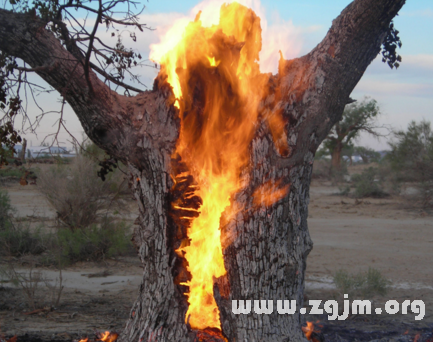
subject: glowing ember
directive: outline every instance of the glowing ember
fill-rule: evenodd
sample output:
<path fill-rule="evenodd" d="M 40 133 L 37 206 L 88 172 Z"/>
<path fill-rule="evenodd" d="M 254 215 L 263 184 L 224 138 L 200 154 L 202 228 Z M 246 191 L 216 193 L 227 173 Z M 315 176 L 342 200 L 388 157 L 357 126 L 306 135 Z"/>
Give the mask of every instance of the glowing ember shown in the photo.
<path fill-rule="evenodd" d="M 313 335 L 313 333 L 320 333 L 320 330 L 316 330 L 314 325 L 313 322 L 306 322 L 307 325 L 303 327 L 302 326 L 302 331 L 303 331 L 307 340 L 314 342 L 318 342 L 318 341 Z M 321 321 L 316 321 L 316 326 L 319 322 Z M 322 328 L 324 327 L 321 325 L 317 325 Z"/>
<path fill-rule="evenodd" d="M 313 322 L 306 322 L 307 326 L 306 327 L 302 327 L 302 331 L 304 332 L 306 338 L 310 341 L 311 341 L 311 336 L 314 331 L 314 326 Z"/>
<path fill-rule="evenodd" d="M 93 341 L 98 342 L 114 342 L 117 340 L 118 336 L 118 334 L 113 332 L 106 331 L 103 333 L 97 333 L 97 339 Z M 78 342 L 89 342 L 92 341 L 87 338 L 83 339 L 82 339 Z"/>
<path fill-rule="evenodd" d="M 266 94 L 269 75 L 261 74 L 258 63 L 261 41 L 260 18 L 251 10 L 237 3 L 221 6 L 219 25 L 203 28 L 199 15 L 185 29 L 182 39 L 174 37 L 171 41 L 178 41 L 171 51 L 160 57 L 161 69 L 160 78 L 166 75 L 177 100 L 175 105 L 180 109 L 181 127 L 176 152 L 187 166 L 198 185 L 195 194 L 203 200 L 199 216 L 193 220 L 188 232 L 189 243 L 183 243 L 177 253 L 186 258 L 192 279 L 183 285 L 189 286 L 188 301 L 190 305 L 185 320 L 195 329 L 216 328 L 220 329 L 219 310 L 213 296 L 214 279 L 222 276 L 226 273 L 222 252 L 220 233 L 220 216 L 230 204 L 230 199 L 241 187 L 240 172 L 248 161 L 250 144 L 257 125 L 259 103 Z M 284 134 L 280 113 L 272 115 L 265 114 L 263 118 L 267 120 L 275 141 L 282 140 Z M 278 189 L 278 184 L 261 190 L 260 195 L 266 199 L 266 206 L 283 197 L 287 192 L 287 187 Z M 272 192 L 267 196 L 266 191 Z M 173 179 L 178 175 L 172 175 Z"/>
<path fill-rule="evenodd" d="M 276 202 L 282 198 L 287 194 L 290 185 L 286 185 L 280 188 L 281 180 L 280 180 L 275 183 L 267 182 L 260 187 L 254 192 L 253 196 L 255 205 L 259 205 L 264 204 L 266 207 Z"/>

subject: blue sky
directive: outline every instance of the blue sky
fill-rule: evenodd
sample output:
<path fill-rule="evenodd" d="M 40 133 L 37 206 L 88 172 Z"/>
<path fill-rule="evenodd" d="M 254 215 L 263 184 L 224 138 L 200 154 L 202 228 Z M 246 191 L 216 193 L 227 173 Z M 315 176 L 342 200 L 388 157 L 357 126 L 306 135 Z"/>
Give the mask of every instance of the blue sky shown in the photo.
<path fill-rule="evenodd" d="M 399 31 L 403 46 L 398 52 L 404 58 L 399 70 L 392 70 L 378 58 L 372 63 L 352 94 L 353 98 L 361 100 L 365 95 L 377 100 L 382 110 L 382 114 L 379 124 L 389 125 L 396 129 L 405 129 L 411 120 L 421 121 L 423 118 L 433 122 L 433 47 L 431 35 L 433 34 L 433 0 L 410 0 L 402 9 L 394 21 L 396 27 Z M 286 58 L 294 58 L 307 53 L 322 40 L 333 21 L 351 1 L 345 0 L 322 1 L 316 0 L 291 1 L 277 0 L 244 0 L 252 4 L 253 9 L 259 9 L 263 25 L 267 25 L 268 31 L 264 34 L 263 41 L 275 39 L 280 46 L 275 50 L 282 49 Z M 142 21 L 157 30 L 137 34 L 138 39 L 136 44 L 125 39 L 124 43 L 147 57 L 149 53 L 149 45 L 160 42 L 158 35 L 172 25 L 175 20 L 184 17 L 193 18 L 198 10 L 206 5 L 197 6 L 199 1 L 186 0 L 182 1 L 156 0 L 142 1 L 146 7 L 141 17 Z M 358 140 L 357 145 L 367 146 L 377 149 L 387 149 L 385 138 L 379 141 L 364 135 Z M 68 126 L 79 139 L 82 130 L 74 114 L 69 109 L 66 115 Z M 142 81 L 151 89 L 156 70 L 149 68 L 141 68 L 136 71 L 142 75 Z M 54 131 L 52 127 L 56 119 L 53 115 L 44 122 L 39 130 L 39 143 L 46 132 Z M 71 140 L 63 132 L 60 136 L 61 141 Z M 32 140 L 34 145 L 38 144 L 35 137 L 29 135 L 28 139 Z M 224 2 L 217 0 L 204 0 L 208 2 Z M 51 101 L 54 107 L 59 105 Z"/>

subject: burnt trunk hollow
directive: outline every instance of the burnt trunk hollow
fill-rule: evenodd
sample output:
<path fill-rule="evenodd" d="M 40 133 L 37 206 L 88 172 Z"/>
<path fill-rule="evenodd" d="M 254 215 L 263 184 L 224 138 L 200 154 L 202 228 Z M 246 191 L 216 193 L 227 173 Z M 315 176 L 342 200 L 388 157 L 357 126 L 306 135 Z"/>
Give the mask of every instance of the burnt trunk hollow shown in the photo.
<path fill-rule="evenodd" d="M 230 220 L 221 219 L 223 253 L 227 274 L 214 282 L 214 295 L 219 307 L 223 335 L 230 341 L 270 341 L 303 340 L 299 310 L 302 304 L 306 257 L 313 246 L 307 228 L 307 219 L 310 181 L 313 159 L 313 153 L 307 153 L 299 164 L 278 168 L 268 160 L 285 164 L 275 147 L 268 129 L 263 125 L 251 145 L 250 164 L 243 176 L 249 179 L 249 185 L 234 196 L 232 208 L 227 208 L 227 213 L 234 207 L 242 207 Z M 182 236 L 169 212 L 173 182 L 170 176 L 170 165 L 156 152 L 149 162 L 156 169 L 141 171 L 130 165 L 133 188 L 140 209 L 139 226 L 134 233 L 134 242 L 144 266 L 144 275 L 139 295 L 132 309 L 130 318 L 119 340 L 124 341 L 199 341 L 199 336 L 207 333 L 192 330 L 185 322 L 185 316 L 188 306 L 184 293 L 186 289 L 176 279 L 184 270 L 183 263 L 174 251 L 177 242 Z M 232 312 L 232 300 L 273 300 L 273 314 L 260 314 L 253 313 L 236 315 Z M 290 190 L 284 198 L 269 206 L 259 203 L 253 196 L 261 196 L 255 191 L 264 185 L 289 186 Z M 297 300 L 297 313 L 281 315 L 277 313 L 277 300 Z"/>

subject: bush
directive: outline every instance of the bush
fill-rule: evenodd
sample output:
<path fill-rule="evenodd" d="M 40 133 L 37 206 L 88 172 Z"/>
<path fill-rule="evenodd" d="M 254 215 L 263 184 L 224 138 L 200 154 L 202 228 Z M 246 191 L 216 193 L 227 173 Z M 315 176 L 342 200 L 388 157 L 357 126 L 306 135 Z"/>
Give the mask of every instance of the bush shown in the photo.
<path fill-rule="evenodd" d="M 379 177 L 378 170 L 377 168 L 369 167 L 360 174 L 354 174 L 351 178 L 355 188 L 354 196 L 358 198 L 369 197 L 382 198 L 390 195 L 383 190 L 382 181 Z"/>
<path fill-rule="evenodd" d="M 129 228 L 124 222 L 112 222 L 107 218 L 99 225 L 94 224 L 84 229 L 77 229 L 73 230 L 66 228 L 60 228 L 57 233 L 60 248 L 62 252 L 62 256 L 66 262 L 71 263 L 81 261 L 98 261 L 107 258 L 123 254 L 130 248 L 131 244 L 128 232 Z"/>
<path fill-rule="evenodd" d="M 10 167 L 7 168 L 1 169 L 0 170 L 0 178 L 9 177 L 20 178 L 26 173 L 22 170 Z"/>
<path fill-rule="evenodd" d="M 330 180 L 331 176 L 331 161 L 326 159 L 320 159 L 318 158 L 314 160 L 314 161 L 312 173 L 312 179 L 319 179 Z"/>
<path fill-rule="evenodd" d="M 0 230 L 0 255 L 14 256 L 17 257 L 27 254 L 31 254 L 35 255 L 43 253 L 45 250 L 44 242 L 44 238 L 38 229 L 32 232 L 29 228 L 25 228 L 20 225 L 16 226 L 11 225 L 5 229 Z"/>
<path fill-rule="evenodd" d="M 334 277 L 334 283 L 338 291 L 343 294 L 362 296 L 364 298 L 375 295 L 380 295 L 382 296 L 386 294 L 391 283 L 390 281 L 383 277 L 379 271 L 373 268 L 369 268 L 367 272 L 355 274 L 350 274 L 343 270 L 337 271 Z"/>
<path fill-rule="evenodd" d="M 318 158 L 314 160 L 312 175 L 312 179 L 316 179 L 331 180 L 334 185 L 344 181 L 344 176 L 348 174 L 347 166 L 346 163 L 342 163 L 340 170 L 336 170 L 332 168 L 331 160 L 326 159 L 322 158 Z"/>
<path fill-rule="evenodd" d="M 346 162 L 342 163 L 340 169 L 336 169 L 332 168 L 331 171 L 331 179 L 332 185 L 338 185 L 338 184 L 346 182 L 346 177 L 348 174 L 348 170 Z"/>
<path fill-rule="evenodd" d="M 392 169 L 397 175 L 396 180 L 400 183 L 409 182 L 413 182 L 418 191 L 415 197 L 415 201 L 419 202 L 424 208 L 429 207 L 433 207 L 433 133 L 431 127 L 430 122 L 424 121 L 417 123 L 413 121 L 409 124 L 407 132 L 401 131 L 394 132 L 395 141 L 389 143 L 392 149 L 390 153 L 387 155 L 387 159 L 390 163 Z"/>
<path fill-rule="evenodd" d="M 30 253 L 33 254 L 41 254 L 44 250 L 42 240 L 39 229 L 32 233 L 29 228 L 22 227 L 22 224 L 14 224 L 13 219 L 13 214 L 16 209 L 12 207 L 8 193 L 0 188 L 0 255 L 19 256 Z"/>
<path fill-rule="evenodd" d="M 1 231 L 10 227 L 12 223 L 11 221 L 12 217 L 12 213 L 13 214 L 15 210 L 12 206 L 11 204 L 9 195 L 7 191 L 0 189 L 0 231 Z"/>
<path fill-rule="evenodd" d="M 70 165 L 61 164 L 53 166 L 47 171 L 38 175 L 39 189 L 57 213 L 59 222 L 72 229 L 81 229 L 95 223 L 108 209 L 121 211 L 125 207 L 120 197 L 120 191 L 122 180 L 113 176 L 107 177 L 106 181 L 102 181 L 97 175 L 98 166 L 93 160 L 82 155 L 78 155 Z"/>

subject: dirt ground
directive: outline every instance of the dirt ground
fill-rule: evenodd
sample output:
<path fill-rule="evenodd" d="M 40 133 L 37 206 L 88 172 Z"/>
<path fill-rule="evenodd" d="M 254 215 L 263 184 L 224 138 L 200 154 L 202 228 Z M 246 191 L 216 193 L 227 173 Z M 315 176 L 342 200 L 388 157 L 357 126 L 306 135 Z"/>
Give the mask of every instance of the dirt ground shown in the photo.
<path fill-rule="evenodd" d="M 386 332 L 395 331 L 412 337 L 419 331 L 433 330 L 433 215 L 411 207 L 400 197 L 358 200 L 337 195 L 339 189 L 329 183 L 314 180 L 311 187 L 308 224 L 314 247 L 307 260 L 306 281 L 306 299 L 334 299 L 336 295 L 333 277 L 336 271 L 344 269 L 351 273 L 367 271 L 369 267 L 374 267 L 393 283 L 386 297 L 373 297 L 375 307 L 384 307 L 385 300 L 394 299 L 401 303 L 406 299 L 420 299 L 424 301 L 426 309 L 423 321 L 415 321 L 413 315 L 394 315 L 356 316 L 346 321 L 344 327 L 349 333 L 361 322 L 372 331 Z M 121 331 L 122 326 L 129 314 L 129 310 L 136 296 L 141 277 L 141 266 L 137 257 L 123 257 L 116 260 L 108 260 L 101 264 L 89 263 L 77 264 L 64 270 L 62 274 L 64 289 L 59 306 L 54 309 L 47 308 L 30 314 L 22 291 L 8 284 L 0 285 L 0 334 L 7 336 L 37 336 L 55 341 L 76 339 L 81 336 L 92 335 L 96 331 Z M 17 216 L 30 220 L 35 224 L 42 221 L 48 228 L 53 226 L 54 212 L 40 195 L 36 186 L 31 185 L 23 187 L 16 183 L 7 182 L 0 185 L 8 191 L 13 205 L 17 208 Z M 329 330 L 339 322 L 327 322 L 325 317 L 307 315 L 305 319 L 324 322 L 316 325 L 317 329 Z M 39 268 L 46 283 L 53 285 L 58 279 L 58 273 L 50 269 Z M 50 291 L 46 285 L 40 284 L 40 296 L 48 298 Z M 20 260 L 22 272 L 26 270 L 25 260 Z M 137 215 L 133 212 L 127 218 L 132 220 Z M 351 168 L 350 172 L 356 172 L 357 168 Z M 136 204 L 131 200 L 131 209 Z"/>

